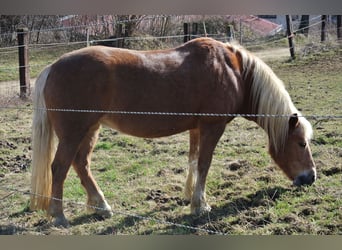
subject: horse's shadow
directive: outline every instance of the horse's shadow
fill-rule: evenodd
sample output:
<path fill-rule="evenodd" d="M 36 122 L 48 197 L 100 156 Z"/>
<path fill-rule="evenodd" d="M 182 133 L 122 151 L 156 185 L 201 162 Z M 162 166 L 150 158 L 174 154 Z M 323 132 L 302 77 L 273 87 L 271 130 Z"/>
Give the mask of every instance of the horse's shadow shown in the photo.
<path fill-rule="evenodd" d="M 214 228 L 211 231 L 209 224 L 213 224 L 220 223 L 224 217 L 237 215 L 252 208 L 262 206 L 273 206 L 275 201 L 283 194 L 291 190 L 283 187 L 271 187 L 273 188 L 261 189 L 244 197 L 241 197 L 230 200 L 227 196 L 227 202 L 220 205 L 212 204 L 212 209 L 210 213 L 205 215 L 199 216 L 190 215 L 190 214 L 181 215 L 166 221 L 155 219 L 155 222 L 159 223 L 163 223 L 167 225 L 161 234 L 192 234 L 197 232 L 199 228 L 210 234 L 217 232 Z M 119 230 L 123 228 L 135 227 L 137 222 L 143 220 L 154 220 L 155 216 L 160 210 L 153 210 L 144 214 L 139 214 L 139 216 L 133 215 L 127 215 L 118 223 L 103 230 L 98 234 L 115 234 L 116 230 Z M 90 215 L 78 219 L 74 221 L 75 224 L 93 220 L 92 216 Z M 147 229 L 143 231 L 139 231 L 139 234 L 149 234 L 153 233 L 153 229 Z M 175 206 L 172 205 L 168 207 L 171 213 Z M 219 233 L 225 233 L 223 232 L 218 232 Z"/>
<path fill-rule="evenodd" d="M 292 190 L 293 189 L 276 186 L 271 188 L 261 189 L 244 197 L 241 197 L 230 200 L 227 196 L 227 202 L 219 205 L 212 204 L 212 209 L 209 214 L 198 216 L 187 214 L 180 215 L 171 219 L 162 220 L 156 219 L 158 214 L 161 210 L 157 208 L 143 214 L 130 214 L 129 210 L 119 222 L 112 225 L 99 232 L 98 234 L 114 234 L 123 229 L 131 228 L 131 231 L 134 231 L 137 223 L 143 220 L 153 220 L 157 223 L 165 224 L 167 225 L 161 234 L 165 233 L 166 234 L 192 234 L 198 231 L 196 228 L 207 228 L 208 224 L 213 224 L 218 223 L 225 217 L 237 215 L 252 208 L 262 206 L 272 206 L 277 199 L 283 194 Z M 70 222 L 70 226 L 75 226 L 85 224 L 90 224 L 95 222 L 104 220 L 101 216 L 94 214 L 86 214 L 72 218 Z M 12 224 L 4 225 L 0 225 L 0 234 L 16 234 L 26 231 L 25 227 L 16 226 Z M 168 206 L 163 207 L 163 211 L 171 213 L 178 205 L 176 204 L 171 204 Z M 150 234 L 154 232 L 152 228 L 137 232 L 140 234 Z M 44 219 L 40 224 L 35 226 L 47 227 L 50 224 Z M 10 217 L 17 217 L 23 214 L 26 211 L 22 211 L 17 213 L 13 213 Z M 185 225 L 182 229 L 180 225 Z M 183 205 L 187 205 L 185 201 Z M 211 233 L 209 229 L 207 233 Z"/>

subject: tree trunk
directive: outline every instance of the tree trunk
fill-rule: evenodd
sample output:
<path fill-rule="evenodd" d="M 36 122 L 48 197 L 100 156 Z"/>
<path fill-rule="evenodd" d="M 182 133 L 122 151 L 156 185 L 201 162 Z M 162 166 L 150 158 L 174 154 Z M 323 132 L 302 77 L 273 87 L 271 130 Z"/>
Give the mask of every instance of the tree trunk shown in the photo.
<path fill-rule="evenodd" d="M 301 19 L 299 27 L 299 32 L 303 34 L 307 37 L 309 32 L 309 15 L 303 15 L 302 14 Z"/>

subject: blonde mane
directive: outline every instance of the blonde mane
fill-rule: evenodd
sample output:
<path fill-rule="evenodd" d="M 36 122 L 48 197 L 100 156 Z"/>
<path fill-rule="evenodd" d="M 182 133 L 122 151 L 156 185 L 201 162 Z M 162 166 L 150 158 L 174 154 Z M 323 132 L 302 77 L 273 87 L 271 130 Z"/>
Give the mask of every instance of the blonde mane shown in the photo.
<path fill-rule="evenodd" d="M 243 76 L 246 78 L 252 76 L 251 90 L 252 108 L 252 112 L 253 112 L 262 116 L 257 117 L 256 122 L 267 132 L 271 146 L 275 149 L 275 152 L 279 152 L 284 150 L 286 140 L 288 135 L 289 127 L 289 118 L 291 115 L 296 113 L 299 117 L 300 125 L 306 138 L 309 140 L 312 135 L 312 128 L 310 124 L 295 107 L 283 83 L 275 74 L 270 67 L 263 62 L 263 61 L 242 48 L 234 45 L 234 49 L 240 52 L 243 64 Z"/>

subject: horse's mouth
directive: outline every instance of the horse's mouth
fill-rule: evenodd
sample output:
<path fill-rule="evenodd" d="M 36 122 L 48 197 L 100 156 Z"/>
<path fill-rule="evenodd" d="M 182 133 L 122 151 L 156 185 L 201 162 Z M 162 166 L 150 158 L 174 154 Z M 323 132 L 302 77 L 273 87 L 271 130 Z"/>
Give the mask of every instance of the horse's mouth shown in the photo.
<path fill-rule="evenodd" d="M 293 180 L 293 184 L 296 186 L 311 185 L 315 182 L 316 178 L 316 172 L 314 169 L 310 171 L 305 171 L 305 172 L 299 175 Z"/>

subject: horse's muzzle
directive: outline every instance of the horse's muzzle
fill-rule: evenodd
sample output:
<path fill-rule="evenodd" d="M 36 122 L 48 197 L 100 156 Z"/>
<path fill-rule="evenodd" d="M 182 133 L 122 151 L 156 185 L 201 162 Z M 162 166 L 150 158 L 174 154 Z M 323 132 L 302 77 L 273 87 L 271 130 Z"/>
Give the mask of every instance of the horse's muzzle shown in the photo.
<path fill-rule="evenodd" d="M 316 172 L 313 168 L 313 170 L 307 171 L 299 175 L 294 179 L 293 184 L 296 186 L 308 185 L 312 185 L 316 179 Z"/>

